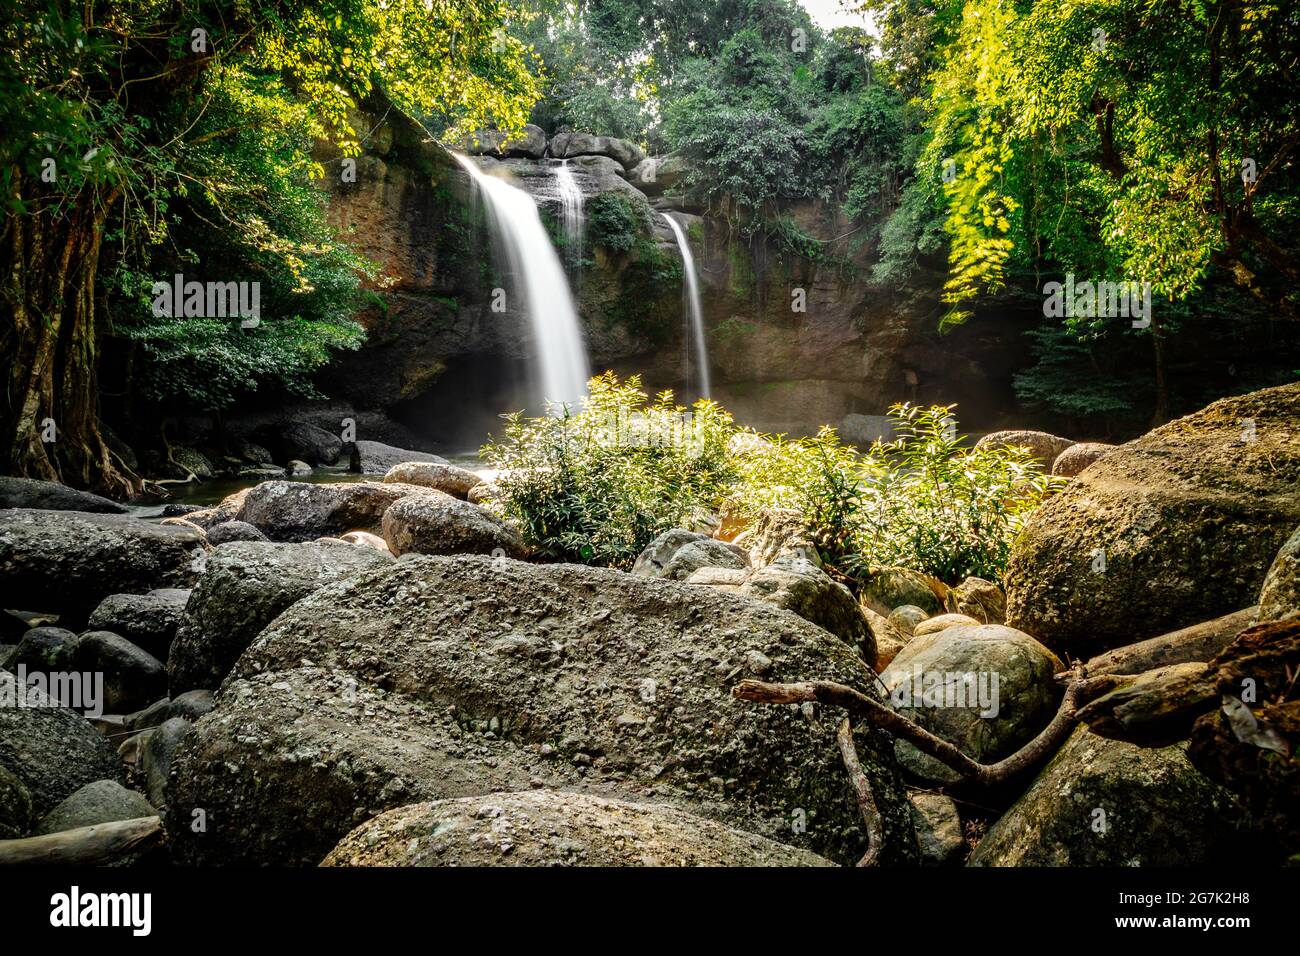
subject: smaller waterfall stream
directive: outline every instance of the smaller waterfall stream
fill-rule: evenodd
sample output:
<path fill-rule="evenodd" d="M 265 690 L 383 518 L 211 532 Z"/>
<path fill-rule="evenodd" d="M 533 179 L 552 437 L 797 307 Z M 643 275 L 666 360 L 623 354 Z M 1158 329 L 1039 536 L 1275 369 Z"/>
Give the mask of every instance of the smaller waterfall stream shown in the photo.
<path fill-rule="evenodd" d="M 563 160 L 556 170 L 557 189 L 561 204 L 562 223 L 565 239 L 564 257 L 566 266 L 572 271 L 579 265 L 582 257 L 585 234 L 584 225 L 583 196 L 567 160 Z"/>
<path fill-rule="evenodd" d="M 708 355 L 703 322 L 702 308 L 695 262 L 683 229 L 669 214 L 663 214 L 674 234 L 682 258 L 684 278 L 683 289 L 683 310 L 688 340 L 693 342 L 695 355 L 695 366 L 697 377 L 698 398 L 710 398 L 711 390 Z"/>
<path fill-rule="evenodd" d="M 563 268 L 539 215 L 537 204 L 527 193 L 498 178 L 483 173 L 474 161 L 460 154 L 452 154 L 474 182 L 486 207 L 493 237 L 504 258 L 505 270 L 515 286 L 511 295 L 522 299 L 528 314 L 540 367 L 544 401 L 575 405 L 586 395 L 590 369 L 578 316 Z"/>

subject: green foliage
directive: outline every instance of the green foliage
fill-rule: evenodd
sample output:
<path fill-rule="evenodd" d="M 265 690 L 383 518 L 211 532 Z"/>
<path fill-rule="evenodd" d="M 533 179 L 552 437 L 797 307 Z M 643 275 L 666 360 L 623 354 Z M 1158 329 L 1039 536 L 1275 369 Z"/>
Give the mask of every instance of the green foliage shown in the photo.
<path fill-rule="evenodd" d="M 645 200 L 629 193 L 611 191 L 600 194 L 586 204 L 587 234 L 593 246 L 600 246 L 615 252 L 629 252 L 638 245 L 651 230 L 654 214 Z"/>
<path fill-rule="evenodd" d="M 558 560 L 627 568 L 654 537 L 668 529 L 688 524 L 730 481 L 726 443 L 733 429 L 730 416 L 713 403 L 701 399 L 688 413 L 665 391 L 650 401 L 635 375 L 623 383 L 609 373 L 593 379 L 583 409 L 539 418 L 507 416 L 503 440 L 485 445 L 482 455 L 491 467 L 504 469 L 497 481 L 500 507 L 522 528 L 526 538 L 544 554 Z"/>
<path fill-rule="evenodd" d="M 503 440 L 488 444 L 482 451 L 490 466 L 503 469 L 497 506 L 523 529 L 528 540 L 550 557 L 626 568 L 658 533 L 692 523 L 701 513 L 713 513 L 745 526 L 774 510 L 798 513 L 825 557 L 849 573 L 864 573 L 873 565 L 903 565 L 955 582 L 969 575 L 1000 579 L 1015 533 L 1053 484 L 1024 449 L 966 449 L 956 436 L 951 407 L 895 406 L 891 411 L 898 440 L 874 445 L 863 454 L 843 444 L 830 427 L 811 438 L 790 439 L 737 428 L 726 412 L 711 401 L 698 401 L 688 415 L 666 392 L 649 401 L 636 376 L 623 383 L 610 372 L 591 381 L 591 396 L 581 410 L 543 418 L 508 417 Z"/>

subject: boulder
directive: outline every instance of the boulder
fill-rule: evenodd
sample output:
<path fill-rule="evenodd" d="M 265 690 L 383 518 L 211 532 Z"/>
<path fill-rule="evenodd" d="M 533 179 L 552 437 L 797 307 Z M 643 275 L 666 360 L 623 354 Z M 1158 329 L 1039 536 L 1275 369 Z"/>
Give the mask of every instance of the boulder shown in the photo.
<path fill-rule="evenodd" d="M 491 129 L 480 129 L 470 134 L 465 143 L 466 152 L 472 155 L 501 157 L 520 157 L 538 159 L 544 157 L 547 147 L 546 133 L 539 126 L 529 123 L 524 126 L 520 135 L 510 138 L 505 132 Z"/>
<path fill-rule="evenodd" d="M 1198 866 L 1237 859 L 1241 847 L 1237 832 L 1240 816 L 1231 794 L 1199 773 L 1188 760 L 1183 744 L 1162 748 L 1146 748 L 1100 737 L 1080 726 L 1022 796 L 985 835 L 970 861 L 973 866 Z"/>
<path fill-rule="evenodd" d="M 213 691 L 206 689 L 198 689 L 179 694 L 174 698 L 162 698 L 141 711 L 126 715 L 123 719 L 124 729 L 128 731 L 139 731 L 155 728 L 173 718 L 183 718 L 192 722 L 212 710 L 215 705 L 215 699 Z"/>
<path fill-rule="evenodd" d="M 151 523 L 131 516 L 65 511 L 17 509 L 0 511 L 0 607 L 57 612 L 71 621 L 80 622 L 108 595 L 120 593 L 142 593 L 157 588 L 188 587 L 196 575 L 195 557 L 201 557 L 205 546 L 202 534 L 188 529 Z"/>
<path fill-rule="evenodd" d="M 630 169 L 628 179 L 647 195 L 658 195 L 682 182 L 690 169 L 689 164 L 685 157 L 677 152 L 658 157 L 649 157 L 640 161 Z"/>
<path fill-rule="evenodd" d="M 11 671 L 16 671 L 20 664 L 29 672 L 46 672 L 67 670 L 71 664 L 73 651 L 78 637 L 67 629 L 50 626 L 40 626 L 29 630 L 24 634 L 6 661 L 0 661 L 0 665 Z"/>
<path fill-rule="evenodd" d="M 747 569 L 733 568 L 703 567 L 692 573 L 686 580 L 687 584 L 703 586 L 709 586 L 736 593 L 748 580 L 751 572 Z"/>
<path fill-rule="evenodd" d="M 258 528 L 247 522 L 239 520 L 229 520 L 208 527 L 207 532 L 208 543 L 214 546 L 225 543 L 240 541 L 265 541 L 270 540 Z"/>
<path fill-rule="evenodd" d="M 805 559 L 820 568 L 822 564 L 817 548 L 812 541 L 802 515 L 792 511 L 771 511 L 761 514 L 744 541 L 754 567 L 762 567 L 782 556 L 790 556 Z"/>
<path fill-rule="evenodd" d="M 861 610 L 872 633 L 876 650 L 875 667 L 876 672 L 883 671 L 904 648 L 911 638 L 894 625 L 890 620 L 867 607 L 863 606 Z"/>
<path fill-rule="evenodd" d="M 527 548 L 518 532 L 481 507 L 440 492 L 431 491 L 426 494 L 409 496 L 397 502 L 384 513 L 382 525 L 383 538 L 392 554 L 400 556 L 408 553 L 434 555 L 463 554 L 494 554 L 498 556 L 523 557 Z"/>
<path fill-rule="evenodd" d="M 1061 696 L 1052 675 L 1063 668 L 1061 660 L 1027 634 L 1001 625 L 953 626 L 933 635 L 915 636 L 879 676 L 894 708 L 980 763 L 991 763 L 1009 756 L 1035 737 L 1055 715 Z M 900 764 L 918 777 L 940 783 L 955 783 L 959 778 L 956 773 L 902 739 L 895 743 Z"/>
<path fill-rule="evenodd" d="M 192 477 L 201 481 L 212 478 L 215 473 L 212 463 L 206 455 L 196 449 L 185 446 L 172 446 L 169 472 L 176 477 L 184 479 Z"/>
<path fill-rule="evenodd" d="M 30 796 L 33 817 L 38 819 L 82 786 L 100 779 L 124 780 L 124 766 L 108 741 L 95 730 L 91 723 L 74 711 L 55 705 L 43 691 L 31 686 L 23 687 L 12 672 L 0 671 L 0 768 L 6 769 L 19 780 Z"/>
<path fill-rule="evenodd" d="M 71 656 L 73 667 L 79 671 L 103 675 L 104 700 L 101 705 L 106 713 L 121 714 L 136 710 L 165 695 L 167 686 L 166 669 L 160 660 L 121 636 L 108 631 L 97 630 L 84 633 L 78 637 Z"/>
<path fill-rule="evenodd" d="M 124 505 L 91 493 L 71 488 L 60 483 L 16 477 L 0 476 L 0 509 L 17 508 L 72 511 L 94 513 L 125 514 L 128 510 Z"/>
<path fill-rule="evenodd" d="M 383 515 L 394 502 L 413 494 L 431 494 L 429 489 L 411 485 L 367 481 L 313 484 L 288 481 L 262 482 L 248 491 L 236 519 L 252 524 L 274 541 L 303 542 L 326 536 L 335 536 L 355 529 L 379 532 Z"/>
<path fill-rule="evenodd" d="M 858 650 L 869 665 L 874 667 L 876 660 L 875 640 L 866 618 L 848 588 L 830 578 L 824 571 L 805 560 L 785 555 L 753 573 L 739 591 L 742 595 L 766 602 L 790 611 L 828 631 Z M 685 547 L 679 554 L 696 547 L 697 543 Z"/>
<path fill-rule="evenodd" d="M 284 470 L 287 475 L 291 477 L 305 477 L 313 473 L 312 467 L 305 462 L 295 459 L 287 463 Z"/>
<path fill-rule="evenodd" d="M 104 823 L 141 818 L 156 815 L 157 811 L 143 795 L 136 791 L 127 789 L 116 780 L 106 779 L 86 784 L 51 809 L 36 825 L 32 835 L 44 835 Z"/>
<path fill-rule="evenodd" d="M 338 540 L 351 544 L 371 548 L 387 554 L 391 554 L 386 541 L 378 535 L 363 531 L 352 531 L 340 536 Z"/>
<path fill-rule="evenodd" d="M 423 803 L 388 811 L 366 822 L 344 838 L 323 861 L 323 866 L 579 866 L 583 867 L 782 866 L 834 866 L 816 854 L 695 816 L 671 806 L 630 802 L 577 793 L 537 790 L 519 793 L 502 793 Z"/>
<path fill-rule="evenodd" d="M 929 615 L 922 609 L 913 605 L 903 605 L 894 609 L 889 615 L 887 619 L 897 630 L 909 637 L 913 635 L 917 626 L 922 622 L 928 619 Z"/>
<path fill-rule="evenodd" d="M 165 807 L 167 798 L 166 787 L 172 761 L 177 748 L 194 726 L 190 721 L 182 717 L 172 717 L 151 731 L 144 743 L 141 758 L 141 769 L 149 802 L 160 808 Z"/>
<path fill-rule="evenodd" d="M 750 559 L 748 553 L 736 545 L 706 536 L 700 539 L 688 542 L 676 550 L 659 576 L 667 580 L 684 581 L 699 569 L 709 567 L 742 570 L 748 567 Z"/>
<path fill-rule="evenodd" d="M 470 490 L 483 482 L 475 473 L 455 465 L 430 462 L 405 462 L 394 466 L 384 475 L 384 481 L 429 487 L 458 498 L 466 498 Z"/>
<path fill-rule="evenodd" d="M 0 840 L 16 839 L 26 835 L 30 826 L 32 810 L 31 796 L 26 787 L 16 775 L 0 763 Z"/>
<path fill-rule="evenodd" d="M 934 867 L 960 864 L 965 857 L 967 848 L 964 838 L 962 825 L 957 806 L 953 799 L 938 793 L 915 792 L 909 795 L 914 826 L 916 831 L 921 865 Z"/>
<path fill-rule="evenodd" d="M 1260 591 L 1258 621 L 1263 622 L 1279 620 L 1300 613 L 1300 529 L 1297 529 L 1278 553 L 1268 571 Z"/>
<path fill-rule="evenodd" d="M 676 552 L 688 543 L 711 539 L 707 534 L 680 528 L 675 528 L 662 533 L 652 540 L 634 562 L 631 573 L 638 576 L 656 578 L 661 578 Z"/>
<path fill-rule="evenodd" d="M 252 487 L 243 489 L 228 496 L 212 507 L 188 513 L 186 517 L 190 522 L 204 529 L 235 519 Z M 279 468 L 277 477 L 283 477 L 283 470 Z"/>
<path fill-rule="evenodd" d="M 964 614 L 941 614 L 928 618 L 914 626 L 913 633 L 914 638 L 937 633 L 947 628 L 960 625 L 978 625 L 983 622 Z"/>
<path fill-rule="evenodd" d="M 466 499 L 472 503 L 482 505 L 486 504 L 498 495 L 499 491 L 496 485 L 492 483 L 483 482 L 470 489 L 466 494 Z"/>
<path fill-rule="evenodd" d="M 853 650 L 820 628 L 779 609 L 710 589 L 574 565 L 534 565 L 503 558 L 410 557 L 305 597 L 277 619 L 242 657 L 220 692 L 217 708 L 197 723 L 174 757 L 168 802 L 177 855 L 184 862 L 316 863 L 349 831 L 383 810 L 418 802 L 543 787 L 661 803 L 844 862 L 856 861 L 865 849 L 864 833 L 835 740 L 838 712 L 747 704 L 729 694 L 735 680 L 760 671 L 773 681 L 820 678 L 839 681 L 879 700 L 873 676 Z M 858 750 L 884 823 L 886 862 L 915 859 L 911 822 L 886 736 L 866 726 L 857 733 Z M 223 824 L 198 837 L 183 824 L 197 806 Z"/>
<path fill-rule="evenodd" d="M 300 460 L 310 465 L 332 465 L 338 462 L 343 450 L 343 442 L 340 436 L 307 421 L 284 421 L 260 426 L 252 435 L 270 451 L 274 461 L 278 463 Z"/>
<path fill-rule="evenodd" d="M 1044 469 L 1049 469 L 1061 454 L 1076 443 L 1068 439 L 1045 432 L 1029 430 L 1007 430 L 990 433 L 977 440 L 975 447 L 979 449 L 992 449 L 1010 447 L 1019 447 L 1027 450 Z"/>
<path fill-rule="evenodd" d="M 405 449 L 375 441 L 362 440 L 354 443 L 350 460 L 350 470 L 366 475 L 384 475 L 396 465 L 411 462 L 425 462 L 443 464 L 449 464 L 446 459 L 434 454 Z"/>
<path fill-rule="evenodd" d="M 863 585 L 859 596 L 861 603 L 882 616 L 888 617 L 895 608 L 906 605 L 919 607 L 928 614 L 936 614 L 943 611 L 943 602 L 936 592 L 938 582 L 921 573 L 909 569 L 884 567 L 874 569 Z"/>
<path fill-rule="evenodd" d="M 191 592 L 187 589 L 154 589 L 146 594 L 123 594 L 111 595 L 103 600 L 90 615 L 87 625 L 90 630 L 115 632 L 155 657 L 165 661 Z"/>
<path fill-rule="evenodd" d="M 296 544 L 239 542 L 219 546 L 210 557 L 206 571 L 188 602 L 168 660 L 168 684 L 173 695 L 189 690 L 217 688 L 244 649 L 250 645 L 264 627 L 296 601 L 322 587 L 366 570 L 392 563 L 393 556 L 347 543 L 319 542 Z"/>
<path fill-rule="evenodd" d="M 1006 573 L 1007 623 L 1032 634 L 1055 651 L 1082 657 L 1213 619 L 1254 604 L 1273 559 L 1300 522 L 1300 383 L 1225 399 L 1116 448 L 1043 503 L 1015 541 Z"/>
<path fill-rule="evenodd" d="M 969 577 L 947 592 L 944 601 L 947 611 L 952 614 L 961 614 L 975 619 L 980 623 L 1000 624 L 1005 622 L 1006 598 L 1001 589 L 995 583 L 976 577 Z"/>
<path fill-rule="evenodd" d="M 1052 465 L 1052 474 L 1061 477 L 1074 477 L 1110 452 L 1116 446 L 1104 443 L 1086 442 L 1071 445 L 1059 453 Z"/>
<path fill-rule="evenodd" d="M 616 161 L 626 170 L 633 170 L 647 157 L 640 147 L 627 141 L 612 137 L 599 136 L 578 132 L 562 132 L 553 137 L 549 144 L 549 152 L 552 157 L 562 159 L 585 155 L 607 156 Z"/>

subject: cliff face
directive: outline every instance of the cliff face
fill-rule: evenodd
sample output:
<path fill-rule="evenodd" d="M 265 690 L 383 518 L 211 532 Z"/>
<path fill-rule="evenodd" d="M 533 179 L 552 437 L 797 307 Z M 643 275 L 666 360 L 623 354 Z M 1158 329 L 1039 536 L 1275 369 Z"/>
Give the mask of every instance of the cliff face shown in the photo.
<path fill-rule="evenodd" d="M 1009 372 L 1019 365 L 1019 322 L 1009 317 L 986 318 L 941 338 L 936 288 L 879 290 L 862 281 L 876 253 L 867 245 L 850 262 L 812 261 L 766 241 L 747 242 L 722 219 L 679 213 L 698 261 L 715 396 L 743 422 L 764 429 L 806 433 L 851 413 L 881 414 L 894 400 L 960 402 L 963 425 L 994 427 L 994 409 L 1011 407 Z M 524 407 L 532 394 L 529 321 L 522 310 L 493 311 L 493 289 L 510 284 L 498 271 L 482 211 L 467 174 L 415 124 L 394 110 L 356 118 L 366 137 L 353 182 L 331 175 L 330 216 L 385 277 L 372 284 L 376 301 L 361 317 L 370 334 L 364 349 L 345 356 L 324 384 L 328 391 L 363 408 L 382 409 L 438 442 L 475 446 L 506 410 Z M 679 256 L 671 231 L 658 213 L 679 202 L 656 195 L 679 173 L 679 161 L 659 161 L 659 181 L 645 182 L 646 159 L 632 146 L 602 137 L 547 138 L 538 129 L 517 143 L 477 142 L 471 148 L 486 171 L 506 175 L 538 200 L 544 220 L 562 245 L 554 163 L 542 150 L 564 153 L 587 205 L 606 194 L 620 194 L 644 211 L 644 186 L 657 210 L 638 223 L 636 242 L 622 249 L 602 245 L 596 222 L 582 251 L 564 250 L 594 369 L 643 374 L 647 387 L 684 389 L 687 373 Z M 800 228 L 824 242 L 854 228 L 819 204 L 792 210 Z M 342 157 L 321 154 L 331 170 L 342 170 Z"/>

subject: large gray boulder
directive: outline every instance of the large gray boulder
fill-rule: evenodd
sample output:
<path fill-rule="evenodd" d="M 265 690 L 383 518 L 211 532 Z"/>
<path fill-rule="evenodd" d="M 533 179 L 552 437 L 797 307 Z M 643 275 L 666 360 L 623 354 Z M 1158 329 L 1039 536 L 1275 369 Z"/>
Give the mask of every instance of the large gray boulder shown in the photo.
<path fill-rule="evenodd" d="M 1227 862 L 1239 855 L 1241 815 L 1230 792 L 1209 780 L 1189 763 L 1184 744 L 1161 748 L 1146 748 L 1097 736 L 1080 726 L 1023 795 L 986 834 L 970 861 L 973 866 L 1193 866 Z"/>
<path fill-rule="evenodd" d="M 501 558 L 410 557 L 307 596 L 279 617 L 244 654 L 218 695 L 217 708 L 199 721 L 174 756 L 168 803 L 178 857 L 190 863 L 316 863 L 348 832 L 383 810 L 418 802 L 544 787 L 661 803 L 844 862 L 856 861 L 865 849 L 864 833 L 835 739 L 839 713 L 747 704 L 729 694 L 735 681 L 760 671 L 768 680 L 830 679 L 877 697 L 873 677 L 854 651 L 819 627 L 759 602 L 687 585 L 572 565 L 533 565 Z M 856 742 L 885 826 L 887 862 L 914 860 L 914 833 L 887 737 L 863 727 Z M 184 824 L 198 806 L 223 824 L 197 836 Z"/>
<path fill-rule="evenodd" d="M 473 472 L 455 465 L 432 462 L 404 462 L 392 467 L 384 476 L 384 481 L 429 487 L 464 500 L 470 490 L 482 483 L 481 479 Z"/>
<path fill-rule="evenodd" d="M 167 686 L 167 677 L 164 664 L 155 657 L 118 634 L 107 631 L 88 631 L 78 637 L 71 654 L 73 667 L 81 673 L 103 674 L 104 712 L 112 714 L 124 714 L 143 707 L 165 695 Z"/>
<path fill-rule="evenodd" d="M 108 595 L 120 593 L 139 593 L 158 588 L 182 588 L 190 586 L 200 565 L 205 546 L 202 534 L 182 527 L 156 524 L 128 516 L 67 511 L 15 509 L 0 511 L 0 607 L 37 611 L 55 611 L 73 621 L 82 621 Z"/>
<path fill-rule="evenodd" d="M 1115 446 L 1107 443 L 1086 442 L 1072 445 L 1059 453 L 1052 465 L 1052 474 L 1061 477 L 1073 478 L 1085 469 L 1108 454 Z"/>
<path fill-rule="evenodd" d="M 687 544 L 710 539 L 710 535 L 681 528 L 674 528 L 660 534 L 653 539 L 636 559 L 631 570 L 633 575 L 655 578 L 661 578 L 676 552 Z"/>
<path fill-rule="evenodd" d="M 569 158 L 585 155 L 597 155 L 611 157 L 627 170 L 632 170 L 646 158 L 644 151 L 633 143 L 613 137 L 597 136 L 591 134 L 578 132 L 562 132 L 553 137 L 549 144 L 550 155 L 555 158 Z"/>
<path fill-rule="evenodd" d="M 17 776 L 0 764 L 0 840 L 17 839 L 26 835 L 31 823 L 32 810 L 30 793 Z"/>
<path fill-rule="evenodd" d="M 116 594 L 105 598 L 90 615 L 87 626 L 91 630 L 111 631 L 122 636 L 155 657 L 165 661 L 191 592 L 189 589 L 155 589 L 145 594 Z"/>
<path fill-rule="evenodd" d="M 123 514 L 129 512 L 125 506 L 106 498 L 55 482 L 0 475 L 0 509 L 15 508 L 25 508 L 47 510 L 62 510 L 94 513 Z"/>
<path fill-rule="evenodd" d="M 327 866 L 579 866 L 583 867 L 784 866 L 833 866 L 829 861 L 813 853 L 683 812 L 675 807 L 548 790 L 536 790 L 422 803 L 389 811 L 367 821 L 343 839 L 322 862 Z"/>
<path fill-rule="evenodd" d="M 481 507 L 440 492 L 431 491 L 427 494 L 410 496 L 397 502 L 384 513 L 382 524 L 383 537 L 392 553 L 399 556 L 408 553 L 432 555 L 465 554 L 496 554 L 500 556 L 523 557 L 526 552 L 524 542 L 517 531 Z"/>
<path fill-rule="evenodd" d="M 1297 529 L 1278 553 L 1269 569 L 1260 592 L 1258 622 L 1276 621 L 1300 613 L 1300 529 Z"/>
<path fill-rule="evenodd" d="M 880 675 L 894 708 L 980 763 L 990 763 L 1009 756 L 1036 736 L 1053 718 L 1061 696 L 1052 675 L 1064 667 L 1061 661 L 1029 635 L 1001 625 L 952 626 L 935 634 L 914 636 Z M 895 742 L 900 763 L 917 777 L 941 783 L 954 783 L 959 779 L 956 773 L 902 739 Z"/>
<path fill-rule="evenodd" d="M 40 819 L 60 802 L 84 785 L 104 778 L 124 782 L 124 765 L 106 738 L 99 734 L 88 720 L 71 710 L 55 705 L 43 691 L 31 686 L 24 687 L 12 673 L 0 670 L 0 765 L 20 781 L 30 796 L 33 818 Z"/>
<path fill-rule="evenodd" d="M 1046 470 L 1050 470 L 1057 458 L 1067 449 L 1076 444 L 1072 440 L 1041 431 L 1027 430 L 1008 430 L 990 433 L 977 440 L 975 447 L 979 449 L 994 449 L 1012 447 L 1024 448 Z"/>
<path fill-rule="evenodd" d="M 219 546 L 210 554 L 206 571 L 187 603 L 168 661 L 168 682 L 172 695 L 197 688 L 216 689 L 240 655 L 269 623 L 296 601 L 318 589 L 367 570 L 392 564 L 392 555 L 334 540 L 299 544 L 281 544 L 266 542 L 238 542 Z"/>
<path fill-rule="evenodd" d="M 473 132 L 466 138 L 465 149 L 471 155 L 484 155 L 496 157 L 519 157 L 537 159 L 544 157 L 547 147 L 547 138 L 545 132 L 541 127 L 531 123 L 525 125 L 517 137 L 509 137 L 502 131 L 490 129 L 481 129 Z"/>
<path fill-rule="evenodd" d="M 344 444 L 340 436 L 309 422 L 303 421 L 284 421 L 261 426 L 253 435 L 268 448 L 276 462 L 283 463 L 293 460 L 300 460 L 312 465 L 333 465 L 339 460 Z"/>
<path fill-rule="evenodd" d="M 148 817 L 156 814 L 156 810 L 142 794 L 124 787 L 117 780 L 105 779 L 87 784 L 63 800 L 40 820 L 34 829 L 34 835 L 49 834 L 97 824 Z"/>
<path fill-rule="evenodd" d="M 791 556 L 783 556 L 750 574 L 738 593 L 786 609 L 823 628 L 859 650 L 867 664 L 874 667 L 876 660 L 875 638 L 865 616 L 851 592 L 809 561 Z"/>
<path fill-rule="evenodd" d="M 1271 563 L 1300 521 L 1300 383 L 1224 399 L 1111 451 L 1040 506 L 1016 540 L 1006 573 L 1007 623 L 1031 634 L 1057 652 L 1083 657 L 1216 618 L 1255 604 Z"/>
<path fill-rule="evenodd" d="M 303 542 L 326 536 L 337 536 L 355 529 L 379 533 L 383 514 L 393 503 L 409 495 L 430 493 L 430 489 L 405 484 L 363 481 L 314 484 L 289 481 L 262 482 L 247 492 L 236 518 L 255 526 L 274 541 Z"/>
<path fill-rule="evenodd" d="M 371 440 L 359 440 L 353 444 L 350 459 L 351 470 L 369 476 L 383 476 L 396 465 L 409 462 L 423 462 L 448 464 L 446 459 L 435 454 L 406 449 Z"/>
<path fill-rule="evenodd" d="M 930 578 L 919 572 L 907 568 L 879 567 L 873 569 L 862 585 L 859 599 L 862 605 L 887 618 L 898 607 L 908 605 L 921 608 L 925 613 L 933 615 L 943 611 L 943 600 L 937 595 Z"/>

